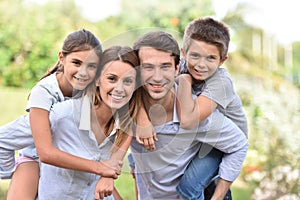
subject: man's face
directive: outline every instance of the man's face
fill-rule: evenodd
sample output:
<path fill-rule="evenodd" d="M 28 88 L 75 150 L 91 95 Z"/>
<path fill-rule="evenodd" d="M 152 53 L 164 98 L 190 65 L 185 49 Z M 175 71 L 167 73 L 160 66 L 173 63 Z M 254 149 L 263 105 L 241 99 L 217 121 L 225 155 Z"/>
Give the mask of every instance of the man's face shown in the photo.
<path fill-rule="evenodd" d="M 172 88 L 174 84 L 175 77 L 177 74 L 178 66 L 175 66 L 174 57 L 168 52 L 157 50 L 151 47 L 142 47 L 139 51 L 139 55 L 141 66 L 141 81 L 145 89 L 153 100 L 160 100 L 166 98 Z"/>

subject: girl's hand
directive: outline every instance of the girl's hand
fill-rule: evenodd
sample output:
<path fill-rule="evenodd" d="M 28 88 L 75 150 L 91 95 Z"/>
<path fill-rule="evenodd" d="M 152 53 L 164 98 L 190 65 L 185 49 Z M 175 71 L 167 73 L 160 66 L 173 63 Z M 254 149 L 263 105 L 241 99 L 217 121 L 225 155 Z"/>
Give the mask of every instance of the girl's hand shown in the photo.
<path fill-rule="evenodd" d="M 158 139 L 155 131 L 152 125 L 150 125 L 146 127 L 137 126 L 136 131 L 136 139 L 139 144 L 143 145 L 145 149 L 153 151 L 154 149 L 155 151 L 155 146 L 154 141 L 157 141 Z"/>
<path fill-rule="evenodd" d="M 99 175 L 103 177 L 114 178 L 114 179 L 118 178 L 118 177 L 121 173 L 121 169 L 123 165 L 123 162 L 121 160 L 109 159 L 111 160 L 106 160 L 99 163 L 101 163 L 99 171 L 100 171 Z"/>
<path fill-rule="evenodd" d="M 108 196 L 112 195 L 112 194 L 114 187 L 114 180 L 111 178 L 101 177 L 97 184 L 95 189 L 94 192 L 94 199 L 97 200 L 101 199 L 101 200 Z"/>

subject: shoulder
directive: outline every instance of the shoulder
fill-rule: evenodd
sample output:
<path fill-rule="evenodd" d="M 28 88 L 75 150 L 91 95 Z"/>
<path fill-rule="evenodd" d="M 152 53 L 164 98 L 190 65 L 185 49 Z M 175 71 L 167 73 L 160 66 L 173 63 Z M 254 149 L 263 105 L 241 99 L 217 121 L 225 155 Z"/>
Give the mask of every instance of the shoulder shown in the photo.
<path fill-rule="evenodd" d="M 62 118 L 70 116 L 74 116 L 78 114 L 76 113 L 80 113 L 81 107 L 81 98 L 75 98 L 77 99 L 72 98 L 61 102 L 59 102 L 53 105 L 50 111 L 50 113 L 52 116 L 56 116 L 56 118 Z"/>
<path fill-rule="evenodd" d="M 39 86 L 47 85 L 51 85 L 55 83 L 57 83 L 56 73 L 52 74 L 40 80 L 36 85 Z"/>
<path fill-rule="evenodd" d="M 31 92 L 32 93 L 44 91 L 47 91 L 49 93 L 55 93 L 60 92 L 60 90 L 57 79 L 56 78 L 56 74 L 52 74 L 48 76 L 39 81 L 33 88 Z"/>
<path fill-rule="evenodd" d="M 215 85 L 219 87 L 221 86 L 227 90 L 231 90 L 233 87 L 232 79 L 229 73 L 225 68 L 221 67 L 219 67 L 213 75 L 208 79 L 204 82 L 208 85 Z"/>

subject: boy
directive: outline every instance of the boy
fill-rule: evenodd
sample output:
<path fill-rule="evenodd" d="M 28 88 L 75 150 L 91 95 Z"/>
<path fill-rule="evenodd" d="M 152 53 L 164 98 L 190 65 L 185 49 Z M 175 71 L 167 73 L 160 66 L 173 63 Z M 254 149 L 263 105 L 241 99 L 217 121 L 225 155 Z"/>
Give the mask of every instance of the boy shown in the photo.
<path fill-rule="evenodd" d="M 228 28 L 222 23 L 211 18 L 202 18 L 192 21 L 186 28 L 183 40 L 183 45 L 182 52 L 183 58 L 180 70 L 181 75 L 178 78 L 179 83 L 178 94 L 181 114 L 180 117 L 180 127 L 187 129 L 191 129 L 206 118 L 216 109 L 217 109 L 236 124 L 243 132 L 247 138 L 248 131 L 247 120 L 243 110 L 241 101 L 234 89 L 232 81 L 230 76 L 226 69 L 219 67 L 226 61 L 230 37 Z M 177 192 L 185 199 L 203 199 L 203 190 L 209 184 L 203 180 L 209 181 L 211 179 L 206 179 L 201 176 L 201 172 L 208 170 L 197 166 L 200 158 L 196 156 L 193 160 L 183 176 L 177 188 Z M 224 186 L 229 188 L 230 184 L 234 181 L 230 174 L 223 177 L 220 171 L 221 177 L 219 185 L 223 183 Z M 192 97 L 192 93 L 198 96 L 195 100 Z M 198 192 L 192 192 L 196 187 Z M 192 91 L 186 89 L 192 87 Z M 219 164 L 216 159 L 216 164 Z M 209 175 L 205 174 L 206 177 Z"/>

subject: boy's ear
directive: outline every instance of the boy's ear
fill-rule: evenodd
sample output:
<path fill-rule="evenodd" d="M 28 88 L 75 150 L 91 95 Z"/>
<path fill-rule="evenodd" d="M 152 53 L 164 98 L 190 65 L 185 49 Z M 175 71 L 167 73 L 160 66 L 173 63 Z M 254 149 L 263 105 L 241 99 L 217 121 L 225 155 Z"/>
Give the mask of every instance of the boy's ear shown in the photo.
<path fill-rule="evenodd" d="M 184 48 L 180 48 L 181 53 L 184 60 L 186 59 L 186 55 L 183 49 Z"/>
<path fill-rule="evenodd" d="M 227 54 L 223 59 L 220 60 L 220 62 L 219 66 L 223 65 L 223 63 L 227 60 L 228 56 Z"/>

